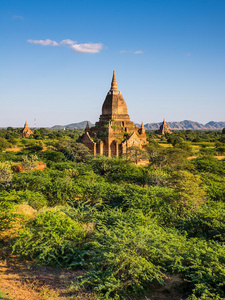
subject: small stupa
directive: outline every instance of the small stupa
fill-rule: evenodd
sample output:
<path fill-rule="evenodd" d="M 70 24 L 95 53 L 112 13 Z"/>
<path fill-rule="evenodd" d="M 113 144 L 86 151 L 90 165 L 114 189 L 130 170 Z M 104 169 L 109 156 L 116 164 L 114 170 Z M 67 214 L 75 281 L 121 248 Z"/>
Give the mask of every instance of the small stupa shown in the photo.
<path fill-rule="evenodd" d="M 162 125 L 160 127 L 157 131 L 156 133 L 160 135 L 162 135 L 166 133 L 167 133 L 171 134 L 172 132 L 169 128 L 165 120 L 165 119 L 164 117 Z"/>
<path fill-rule="evenodd" d="M 21 132 L 21 136 L 26 138 L 30 136 L 31 135 L 33 135 L 33 133 L 30 129 L 26 120 L 24 127 Z"/>

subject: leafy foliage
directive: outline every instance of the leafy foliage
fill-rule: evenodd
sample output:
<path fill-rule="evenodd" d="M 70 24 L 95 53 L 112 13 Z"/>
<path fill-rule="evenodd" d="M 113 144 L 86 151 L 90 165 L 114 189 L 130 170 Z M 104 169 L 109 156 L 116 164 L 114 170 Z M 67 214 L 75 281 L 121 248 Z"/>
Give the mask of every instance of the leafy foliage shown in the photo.
<path fill-rule="evenodd" d="M 82 277 L 73 279 L 75 290 L 84 287 L 95 290 L 102 299 L 130 299 L 134 293 L 137 299 L 151 290 L 157 285 L 162 284 L 167 276 L 178 276 L 183 289 L 181 297 L 190 300 L 203 299 L 225 299 L 225 258 L 224 260 L 225 225 L 225 161 L 216 159 L 213 154 L 223 154 L 224 136 L 221 132 L 199 132 L 191 131 L 175 132 L 171 135 L 167 134 L 159 140 L 154 132 L 148 132 L 149 143 L 147 150 L 149 164 L 138 166 L 126 159 L 97 156 L 92 157 L 87 149 L 77 142 L 80 131 L 72 130 L 50 130 L 43 128 L 35 130 L 33 138 L 21 139 L 17 129 L 10 128 L 0 130 L 0 138 L 9 145 L 17 145 L 23 149 L 17 152 L 0 152 L 0 228 L 3 232 L 11 226 L 10 230 L 14 231 L 13 254 L 40 264 L 83 269 Z M 16 209 L 21 204 L 29 205 L 34 213 L 21 224 Z M 47 169 L 40 171 L 32 169 L 37 160 L 47 162 Z M 26 172 L 20 173 L 13 172 L 11 165 L 24 164 Z M 22 226 L 18 232 L 12 227 L 15 222 Z M 135 148 L 133 151 L 135 163 Z"/>
<path fill-rule="evenodd" d="M 11 164 L 6 162 L 5 163 L 1 163 L 0 161 L 0 188 L 4 188 L 8 186 L 12 179 L 12 175 Z"/>
<path fill-rule="evenodd" d="M 62 212 L 55 210 L 47 210 L 38 214 L 35 219 L 30 221 L 21 229 L 13 247 L 13 251 L 17 251 L 24 257 L 35 258 L 39 262 L 51 265 L 68 266 L 79 253 L 79 242 L 85 237 L 85 233 L 80 224 L 77 222 L 71 219 Z"/>

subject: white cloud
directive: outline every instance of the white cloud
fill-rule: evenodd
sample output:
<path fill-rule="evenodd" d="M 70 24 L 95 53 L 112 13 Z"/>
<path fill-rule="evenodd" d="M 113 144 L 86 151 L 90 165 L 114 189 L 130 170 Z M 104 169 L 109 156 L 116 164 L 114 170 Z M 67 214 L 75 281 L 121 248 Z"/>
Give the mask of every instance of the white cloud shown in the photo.
<path fill-rule="evenodd" d="M 187 53 L 186 56 L 190 57 L 191 55 L 191 53 Z"/>
<path fill-rule="evenodd" d="M 24 20 L 23 16 L 15 15 L 12 16 L 13 19 L 17 19 Z"/>
<path fill-rule="evenodd" d="M 41 45 L 44 46 L 60 46 L 58 45 L 60 44 L 55 41 L 49 39 L 43 40 L 34 40 L 31 39 L 27 40 L 28 43 Z"/>
<path fill-rule="evenodd" d="M 102 50 L 103 46 L 103 44 L 99 43 L 86 43 L 84 44 L 75 44 L 70 46 L 73 50 L 74 52 L 87 53 L 98 53 Z"/>
<path fill-rule="evenodd" d="M 30 39 L 26 42 L 33 44 L 45 46 L 69 46 L 74 52 L 87 53 L 89 54 L 94 53 L 99 53 L 103 48 L 103 44 L 99 43 L 89 43 L 79 44 L 75 41 L 69 39 L 65 39 L 59 42 L 59 43 L 55 41 L 49 39 L 43 40 L 36 40 Z"/>
<path fill-rule="evenodd" d="M 127 53 L 140 54 L 145 53 L 141 50 L 136 51 L 130 50 L 121 50 L 120 53 L 122 54 Z"/>
<path fill-rule="evenodd" d="M 77 43 L 78 42 L 68 39 L 64 39 L 66 40 L 62 40 L 60 43 L 60 45 L 73 45 Z"/>

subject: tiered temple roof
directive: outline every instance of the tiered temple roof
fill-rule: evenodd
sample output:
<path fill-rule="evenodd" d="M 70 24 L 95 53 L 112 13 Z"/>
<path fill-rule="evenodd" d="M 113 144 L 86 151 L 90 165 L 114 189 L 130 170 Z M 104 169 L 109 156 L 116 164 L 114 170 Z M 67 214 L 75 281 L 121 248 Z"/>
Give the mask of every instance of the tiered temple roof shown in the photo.
<path fill-rule="evenodd" d="M 134 122 L 131 121 L 129 116 L 127 112 L 127 106 L 125 101 L 121 93 L 118 89 L 115 73 L 113 70 L 113 75 L 110 89 L 106 96 L 105 100 L 102 107 L 102 113 L 100 116 L 99 121 L 95 123 L 95 127 L 89 128 L 88 123 L 84 135 L 82 138 L 83 143 L 91 150 L 94 155 L 96 154 L 105 155 L 109 157 L 115 156 L 119 156 L 127 152 L 127 149 L 132 146 L 137 146 L 141 149 L 146 143 L 147 145 L 145 130 L 143 125 L 139 128 L 134 126 Z"/>

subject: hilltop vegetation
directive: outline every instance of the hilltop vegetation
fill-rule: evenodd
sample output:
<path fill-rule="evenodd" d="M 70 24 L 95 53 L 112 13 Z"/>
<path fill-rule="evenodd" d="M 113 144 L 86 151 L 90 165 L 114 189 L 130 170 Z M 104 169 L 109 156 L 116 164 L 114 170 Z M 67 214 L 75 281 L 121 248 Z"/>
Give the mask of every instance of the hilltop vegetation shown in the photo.
<path fill-rule="evenodd" d="M 74 270 L 81 270 L 80 275 L 74 277 L 68 288 L 77 299 L 80 292 L 92 295 L 90 299 L 218 299 L 225 299 L 225 163 L 225 132 L 205 132 L 185 131 L 159 137 L 153 132 L 148 132 L 149 144 L 145 152 L 149 163 L 145 165 L 136 165 L 125 158 L 92 157 L 85 146 L 79 143 L 80 130 L 55 130 L 39 129 L 34 132 L 34 136 L 27 139 L 21 139 L 18 130 L 11 128 L 0 130 L 0 238 L 1 248 L 0 255 L 2 259 L 20 259 L 33 265 L 52 266 Z M 46 163 L 46 169 L 38 170 L 38 162 Z M 167 280 L 176 278 L 171 288 Z M 23 172 L 18 172 L 18 164 L 22 167 Z M 154 293 L 160 290 L 160 298 Z"/>

